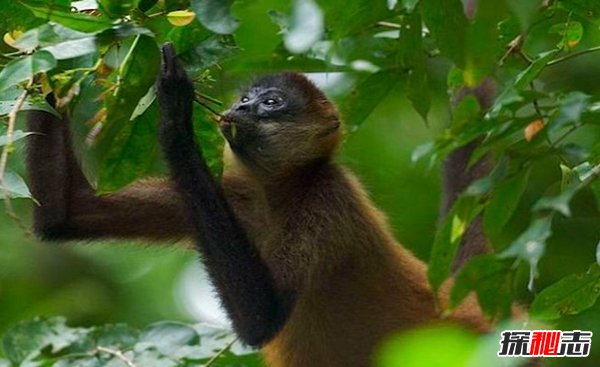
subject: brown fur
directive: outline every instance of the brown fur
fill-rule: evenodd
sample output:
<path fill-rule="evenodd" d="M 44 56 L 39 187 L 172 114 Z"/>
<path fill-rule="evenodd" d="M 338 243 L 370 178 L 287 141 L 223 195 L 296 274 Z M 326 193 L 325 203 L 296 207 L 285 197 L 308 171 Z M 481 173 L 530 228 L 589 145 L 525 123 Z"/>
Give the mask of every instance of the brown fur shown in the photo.
<path fill-rule="evenodd" d="M 282 289 L 290 286 L 299 291 L 298 301 L 290 318 L 278 336 L 263 348 L 268 367 L 324 366 L 369 366 L 374 350 L 384 338 L 392 333 L 433 322 L 440 319 L 435 310 L 434 298 L 426 277 L 426 266 L 394 240 L 384 215 L 374 207 L 358 181 L 351 172 L 333 163 L 328 163 L 314 171 L 269 185 L 261 185 L 249 171 L 239 166 L 226 172 L 224 182 L 229 189 L 242 186 L 254 188 L 240 201 L 239 192 L 226 191 L 230 197 L 236 197 L 234 207 L 238 215 L 247 226 L 250 236 L 260 248 L 262 255 Z M 449 318 L 460 322 L 475 330 L 482 331 L 488 328 L 474 299 L 469 299 Z"/>

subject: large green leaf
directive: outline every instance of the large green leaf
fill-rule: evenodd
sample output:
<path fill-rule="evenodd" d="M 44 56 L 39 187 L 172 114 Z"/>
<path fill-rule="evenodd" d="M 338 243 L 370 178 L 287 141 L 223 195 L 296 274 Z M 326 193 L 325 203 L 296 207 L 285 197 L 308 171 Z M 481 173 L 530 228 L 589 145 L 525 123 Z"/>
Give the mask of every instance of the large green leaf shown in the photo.
<path fill-rule="evenodd" d="M 30 79 L 34 76 L 39 73 L 48 71 L 52 69 L 56 66 L 56 59 L 47 51 L 39 51 L 39 52 L 19 58 L 8 63 L 0 72 L 0 92 L 19 83 Z"/>
<path fill-rule="evenodd" d="M 27 186 L 22 177 L 15 172 L 9 169 L 5 169 L 3 179 L 5 188 L 8 192 L 11 198 L 33 198 Z M 3 192 L 0 192 L 0 195 L 3 196 Z"/>
<path fill-rule="evenodd" d="M 465 64 L 465 51 L 468 23 L 464 13 L 462 1 L 458 0 L 422 0 L 421 5 L 423 20 L 429 29 L 439 48 L 442 53 L 449 58 L 460 68 L 464 68 Z"/>
<path fill-rule="evenodd" d="M 13 143 L 18 140 L 22 139 L 31 134 L 32 133 L 27 133 L 20 130 L 15 130 L 13 133 L 11 141 Z M 5 146 L 8 142 L 8 137 L 5 135 L 0 135 L 0 146 Z"/>
<path fill-rule="evenodd" d="M 158 156 L 157 136 L 157 130 L 156 128 L 159 117 L 158 105 L 155 101 L 146 110 L 143 114 L 137 117 L 133 121 L 123 120 L 119 120 L 123 125 L 116 137 L 111 141 L 111 148 L 105 156 L 101 163 L 99 173 L 100 191 L 113 191 L 126 185 L 145 174 L 150 168 Z"/>
<path fill-rule="evenodd" d="M 198 19 L 205 27 L 214 32 L 222 34 L 230 34 L 234 32 L 238 26 L 238 22 L 232 15 L 230 10 L 233 0 L 191 0 L 191 6 Z"/>
<path fill-rule="evenodd" d="M 43 50 L 50 52 L 56 60 L 70 59 L 93 53 L 97 51 L 96 41 L 94 37 L 88 37 L 86 38 L 76 39 L 58 43 L 54 45 L 43 48 Z"/>
<path fill-rule="evenodd" d="M 542 70 L 546 67 L 547 63 L 555 57 L 559 51 L 557 50 L 551 50 L 553 51 L 548 51 L 541 54 L 524 70 L 518 74 L 514 82 L 514 88 L 518 90 L 522 90 L 529 87 L 532 82 L 536 79 Z"/>
<path fill-rule="evenodd" d="M 34 0 L 25 0 L 22 1 L 27 8 L 31 10 L 33 14 L 37 17 L 53 21 L 75 30 L 83 32 L 98 32 L 111 27 L 113 23 L 112 20 L 102 16 L 92 16 L 87 14 L 70 12 L 70 11 L 55 8 L 52 4 L 44 1 Z"/>
<path fill-rule="evenodd" d="M 479 1 L 477 4 L 477 9 L 474 21 L 468 29 L 467 36 L 466 52 L 465 81 L 469 86 L 477 86 L 482 80 L 493 72 L 498 61 L 498 54 L 505 51 L 499 41 L 498 23 L 502 20 L 505 15 L 503 11 L 502 3 L 497 1 Z"/>
<path fill-rule="evenodd" d="M 509 315 L 512 301 L 511 291 L 512 281 L 512 275 L 511 268 L 514 261 L 511 259 L 500 259 L 495 256 L 484 255 L 473 258 L 457 273 L 451 293 L 451 307 L 457 307 L 466 296 L 472 291 L 476 292 L 479 303 L 486 314 L 491 317 L 498 315 L 505 316 Z"/>
<path fill-rule="evenodd" d="M 101 162 L 99 172 L 100 181 L 99 185 L 100 191 L 108 191 L 120 187 L 135 178 L 135 174 L 127 174 L 126 169 L 135 167 L 135 172 L 140 173 L 140 166 L 148 164 L 142 162 L 149 157 L 142 157 L 148 154 L 155 139 L 150 126 L 153 122 L 139 116 L 132 124 L 130 119 L 138 104 L 154 83 L 157 75 L 160 63 L 160 56 L 157 44 L 152 38 L 142 35 L 138 35 L 130 47 L 129 51 L 118 72 L 120 83 L 116 90 L 104 100 L 107 111 L 106 120 L 102 133 L 95 149 Z M 132 136 L 132 134 L 140 134 L 140 136 Z M 137 149 L 143 149 L 139 153 Z M 128 165 L 133 163 L 133 167 Z"/>
<path fill-rule="evenodd" d="M 539 320 L 553 320 L 563 316 L 576 314 L 585 310 L 594 305 L 600 293 L 600 266 L 594 263 L 587 272 L 583 273 L 570 275 L 562 279 L 541 291 L 534 300 L 529 310 L 532 317 Z"/>
<path fill-rule="evenodd" d="M 368 76 L 358 83 L 352 91 L 344 98 L 340 104 L 340 109 L 342 116 L 350 130 L 357 128 L 369 115 L 374 109 L 385 97 L 399 80 L 401 71 L 396 69 L 377 72 Z"/>
<path fill-rule="evenodd" d="M 410 69 L 408 77 L 407 90 L 407 96 L 415 109 L 426 122 L 431 103 L 431 94 L 428 79 L 426 65 L 425 53 L 423 49 L 422 32 L 422 22 L 420 14 L 417 11 L 404 18 L 400 35 L 400 50 L 403 60 L 404 66 Z"/>
<path fill-rule="evenodd" d="M 506 224 L 513 214 L 526 187 L 528 182 L 530 169 L 525 169 L 516 176 L 501 183 L 497 188 L 493 190 L 491 199 L 484 212 L 483 221 L 483 225 L 486 232 L 492 235 L 499 234 L 502 229 Z"/>

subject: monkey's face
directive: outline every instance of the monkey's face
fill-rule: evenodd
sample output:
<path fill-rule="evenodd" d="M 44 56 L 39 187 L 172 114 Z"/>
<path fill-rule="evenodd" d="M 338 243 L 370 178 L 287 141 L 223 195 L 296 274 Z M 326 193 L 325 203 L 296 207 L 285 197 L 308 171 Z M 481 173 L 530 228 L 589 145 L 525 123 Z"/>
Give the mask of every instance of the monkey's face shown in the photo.
<path fill-rule="evenodd" d="M 302 75 L 293 73 L 283 73 L 263 77 L 242 93 L 240 97 L 223 116 L 221 123 L 221 130 L 235 154 L 247 165 L 271 172 L 309 163 L 316 159 L 330 156 L 335 149 L 340 136 L 340 121 L 334 106 L 324 95 L 324 94 Z"/>

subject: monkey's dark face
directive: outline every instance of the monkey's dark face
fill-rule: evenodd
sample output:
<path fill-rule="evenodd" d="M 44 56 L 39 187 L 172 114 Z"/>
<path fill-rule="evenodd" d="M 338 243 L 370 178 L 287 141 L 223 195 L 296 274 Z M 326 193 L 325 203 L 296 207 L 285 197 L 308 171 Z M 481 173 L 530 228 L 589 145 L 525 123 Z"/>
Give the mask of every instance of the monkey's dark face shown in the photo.
<path fill-rule="evenodd" d="M 330 140 L 334 134 L 337 141 L 340 122 L 334 106 L 324 95 L 324 94 L 302 75 L 293 73 L 283 73 L 263 77 L 241 93 L 240 97 L 224 115 L 221 124 L 221 130 L 235 154 L 245 163 L 251 166 L 256 166 L 269 171 L 281 169 L 281 163 L 300 165 L 321 155 L 331 154 Z"/>

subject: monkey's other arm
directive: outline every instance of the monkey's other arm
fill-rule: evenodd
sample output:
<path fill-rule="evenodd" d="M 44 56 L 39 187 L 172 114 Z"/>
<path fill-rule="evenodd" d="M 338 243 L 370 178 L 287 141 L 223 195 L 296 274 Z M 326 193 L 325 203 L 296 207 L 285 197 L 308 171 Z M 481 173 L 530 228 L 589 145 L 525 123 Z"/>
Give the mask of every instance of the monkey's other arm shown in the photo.
<path fill-rule="evenodd" d="M 27 167 L 31 192 L 39 203 L 33 207 L 34 231 L 39 238 L 50 241 L 81 240 L 104 238 L 128 238 L 137 237 L 154 240 L 178 239 L 189 234 L 190 230 L 185 218 L 180 197 L 168 180 L 151 180 L 137 182 L 118 192 L 108 195 L 98 196 L 85 178 L 72 151 L 69 122 L 65 112 L 61 119 L 45 111 L 30 111 L 27 115 L 27 129 L 35 134 L 28 137 Z M 53 96 L 49 95 L 48 100 L 54 106 Z"/>
<path fill-rule="evenodd" d="M 261 258 L 258 249 L 250 241 L 224 194 L 222 187 L 215 182 L 194 139 L 192 120 L 193 86 L 181 65 L 177 62 L 173 47 L 168 44 L 163 47 L 161 71 L 157 81 L 157 93 L 161 114 L 161 122 L 159 130 L 159 140 L 176 187 L 182 197 L 189 221 L 192 225 L 197 245 L 213 282 L 241 340 L 250 345 L 262 345 L 274 337 L 283 326 L 291 311 L 293 300 L 292 292 L 279 292 L 276 288 L 269 270 Z"/>

